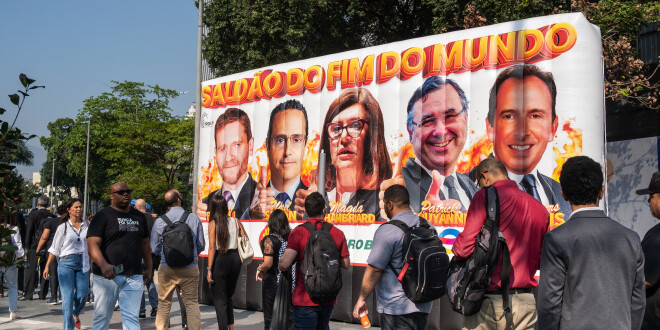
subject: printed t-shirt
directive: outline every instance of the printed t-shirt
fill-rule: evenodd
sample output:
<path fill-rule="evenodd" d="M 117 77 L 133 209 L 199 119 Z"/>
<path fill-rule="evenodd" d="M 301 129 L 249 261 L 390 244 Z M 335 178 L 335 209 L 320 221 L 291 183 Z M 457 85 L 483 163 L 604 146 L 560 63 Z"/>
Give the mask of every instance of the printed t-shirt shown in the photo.
<path fill-rule="evenodd" d="M 121 275 L 129 275 L 142 274 L 142 268 L 141 264 L 143 256 L 141 241 L 145 238 L 149 238 L 146 219 L 143 213 L 132 208 L 126 213 L 117 211 L 111 207 L 106 207 L 100 211 L 93 217 L 88 230 L 87 237 L 100 237 L 102 240 L 100 247 L 103 256 L 108 263 L 116 266 L 122 264 L 124 269 Z M 94 263 L 91 271 L 96 275 L 102 275 L 101 269 Z"/>
<path fill-rule="evenodd" d="M 287 249 L 291 249 L 297 252 L 297 260 L 298 264 L 296 274 L 297 279 L 295 288 L 293 294 L 292 301 L 294 306 L 319 306 L 319 304 L 314 303 L 306 292 L 301 272 L 303 261 L 303 256 L 307 241 L 310 235 L 309 231 L 301 225 L 299 225 L 290 232 L 288 240 Z M 333 239 L 339 251 L 341 259 L 349 258 L 349 253 L 346 240 L 344 233 L 335 226 L 332 226 L 329 232 Z M 324 222 L 323 219 L 309 219 L 309 222 L 315 225 L 317 229 L 321 227 Z M 325 305 L 331 305 L 336 304 L 336 299 L 334 301 L 322 304 Z"/>

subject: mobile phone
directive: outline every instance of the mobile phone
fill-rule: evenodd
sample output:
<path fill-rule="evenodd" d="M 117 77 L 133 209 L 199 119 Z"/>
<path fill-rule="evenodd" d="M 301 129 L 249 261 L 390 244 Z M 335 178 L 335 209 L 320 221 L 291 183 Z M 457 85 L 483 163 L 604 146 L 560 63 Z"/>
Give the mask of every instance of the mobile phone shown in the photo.
<path fill-rule="evenodd" d="M 124 269 L 123 266 L 123 264 L 120 264 L 118 265 L 114 267 L 113 266 L 113 271 L 115 275 L 118 275 L 122 273 Z"/>

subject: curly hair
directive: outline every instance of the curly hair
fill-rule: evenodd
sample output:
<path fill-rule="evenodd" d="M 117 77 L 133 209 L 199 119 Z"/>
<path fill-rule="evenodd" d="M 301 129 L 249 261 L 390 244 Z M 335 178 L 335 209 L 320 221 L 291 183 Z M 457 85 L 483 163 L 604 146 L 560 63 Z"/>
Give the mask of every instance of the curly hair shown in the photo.
<path fill-rule="evenodd" d="M 604 180 L 602 168 L 600 164 L 588 157 L 584 156 L 576 156 L 568 159 L 563 166 L 560 176 L 560 184 L 565 198 L 573 205 L 582 205 L 597 204 Z"/>

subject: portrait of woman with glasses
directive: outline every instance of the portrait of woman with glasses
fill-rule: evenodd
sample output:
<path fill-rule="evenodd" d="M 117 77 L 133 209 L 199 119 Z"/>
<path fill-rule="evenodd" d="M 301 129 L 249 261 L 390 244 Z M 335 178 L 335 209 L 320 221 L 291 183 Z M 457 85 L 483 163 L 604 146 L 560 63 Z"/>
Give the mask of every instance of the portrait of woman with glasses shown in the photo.
<path fill-rule="evenodd" d="M 331 103 L 325 117 L 321 139 L 321 147 L 328 155 L 326 175 L 326 190 L 329 202 L 339 201 L 345 206 L 360 205 L 364 207 L 363 213 L 375 214 L 376 220 L 380 220 L 380 214 L 378 194 L 380 183 L 392 176 L 392 168 L 385 140 L 383 117 L 380 106 L 377 101 L 367 89 L 361 88 L 354 88 L 345 91 Z"/>

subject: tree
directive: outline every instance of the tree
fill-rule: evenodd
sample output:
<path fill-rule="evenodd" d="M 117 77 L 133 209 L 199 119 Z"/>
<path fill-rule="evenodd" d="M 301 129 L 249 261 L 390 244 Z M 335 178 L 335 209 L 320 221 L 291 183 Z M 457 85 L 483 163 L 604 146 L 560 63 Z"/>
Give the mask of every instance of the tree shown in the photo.
<path fill-rule="evenodd" d="M 84 191 L 87 132 L 86 120 L 90 121 L 90 135 L 88 193 L 91 198 L 109 203 L 108 188 L 113 182 L 122 181 L 132 187 L 134 198 L 144 198 L 161 211 L 164 206 L 163 195 L 167 189 L 177 188 L 186 196 L 193 154 L 194 120 L 172 116 L 169 101 L 179 95 L 176 91 L 142 83 L 125 81 L 121 82 L 113 81 L 109 92 L 86 99 L 75 118 L 61 118 L 48 124 L 49 136 L 40 138 L 41 143 L 48 152 L 48 158 L 42 169 L 42 181 L 51 182 L 52 162 L 55 158 L 55 175 L 57 185 L 72 194 L 68 187 L 74 187 L 80 192 Z"/>
<path fill-rule="evenodd" d="M 524 1 L 476 0 L 419 0 L 335 1 L 331 0 L 281 1 L 262 0 L 254 2 L 215 0 L 204 8 L 204 22 L 210 30 L 204 41 L 203 54 L 215 75 L 225 75 L 265 66 L 411 38 L 545 15 L 570 12 L 582 12 L 594 24 L 600 26 L 603 37 L 603 53 L 605 60 L 605 87 L 607 100 L 630 102 L 653 109 L 659 109 L 660 80 L 658 76 L 659 65 L 644 66 L 638 55 L 635 35 L 641 27 L 657 21 L 660 14 L 660 1 L 648 1 L 642 4 L 633 0 L 530 0 Z"/>

